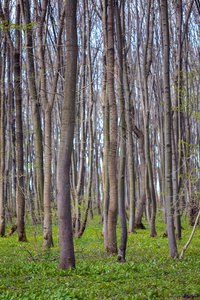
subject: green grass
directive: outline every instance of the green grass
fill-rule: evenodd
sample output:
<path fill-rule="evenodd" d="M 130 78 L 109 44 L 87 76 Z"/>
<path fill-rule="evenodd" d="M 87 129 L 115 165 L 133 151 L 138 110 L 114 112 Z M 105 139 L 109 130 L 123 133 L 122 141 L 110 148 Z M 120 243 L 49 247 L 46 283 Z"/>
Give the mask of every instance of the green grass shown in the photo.
<path fill-rule="evenodd" d="M 146 221 L 145 223 L 147 230 L 137 230 L 137 234 L 132 234 L 128 236 L 126 263 L 118 263 L 116 256 L 109 255 L 104 251 L 103 242 L 103 237 L 101 236 L 102 226 L 99 222 L 99 217 L 95 217 L 94 221 L 89 221 L 85 232 L 82 238 L 74 240 L 76 255 L 76 270 L 58 270 L 58 260 L 59 254 L 57 225 L 53 226 L 54 248 L 42 254 L 42 228 L 29 226 L 26 227 L 28 243 L 18 243 L 17 238 L 17 233 L 8 238 L 0 238 L 0 299 L 19 299 L 28 300 L 35 299 L 39 300 L 48 299 L 148 299 L 200 299 L 200 231 L 198 227 L 191 244 L 185 253 L 183 261 L 168 258 L 168 246 L 167 239 L 162 237 L 165 225 L 161 219 L 157 220 L 157 227 L 158 238 L 151 238 L 149 235 L 149 227 Z M 186 221 L 183 225 L 184 228 L 182 241 L 178 241 L 179 254 L 191 233 L 192 229 Z M 118 227 L 118 237 L 121 235 Z"/>

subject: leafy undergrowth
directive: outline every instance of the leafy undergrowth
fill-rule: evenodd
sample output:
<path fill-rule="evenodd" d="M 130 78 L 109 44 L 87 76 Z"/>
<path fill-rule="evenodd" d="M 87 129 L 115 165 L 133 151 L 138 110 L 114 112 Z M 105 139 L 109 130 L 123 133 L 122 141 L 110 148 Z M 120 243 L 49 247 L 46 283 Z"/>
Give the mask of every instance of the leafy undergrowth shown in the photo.
<path fill-rule="evenodd" d="M 0 299 L 19 299 L 28 300 L 35 299 L 39 300 L 48 299 L 135 299 L 200 299 L 200 231 L 198 227 L 191 244 L 186 252 L 183 260 L 175 260 L 168 258 L 168 246 L 167 239 L 162 237 L 165 226 L 161 218 L 157 221 L 157 227 L 158 238 L 151 238 L 149 235 L 149 226 L 145 223 L 147 230 L 137 230 L 137 234 L 129 234 L 128 239 L 126 263 L 118 263 L 116 256 L 108 255 L 104 250 L 102 233 L 102 226 L 99 222 L 99 217 L 95 217 L 95 219 L 89 222 L 82 238 L 74 240 L 76 255 L 76 270 L 58 270 L 58 259 L 59 255 L 57 226 L 55 224 L 53 229 L 54 241 L 54 248 L 42 254 L 42 230 L 41 226 L 26 226 L 28 241 L 27 243 L 18 243 L 16 233 L 12 236 L 8 238 L 0 238 Z M 178 243 L 179 253 L 186 242 L 191 232 L 192 228 L 186 222 L 182 233 L 183 237 Z M 121 235 L 118 227 L 118 237 Z"/>

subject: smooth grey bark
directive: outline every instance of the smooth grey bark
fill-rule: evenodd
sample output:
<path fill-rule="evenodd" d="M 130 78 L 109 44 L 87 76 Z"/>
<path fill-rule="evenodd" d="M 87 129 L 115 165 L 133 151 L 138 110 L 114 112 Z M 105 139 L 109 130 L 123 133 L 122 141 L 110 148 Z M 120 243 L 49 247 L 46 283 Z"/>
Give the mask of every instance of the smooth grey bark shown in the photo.
<path fill-rule="evenodd" d="M 5 212 L 8 217 L 10 225 L 11 223 L 12 225 L 12 216 L 11 211 L 12 203 L 11 198 L 14 202 L 15 200 L 15 190 L 14 188 L 12 189 L 13 186 L 11 181 L 12 167 L 12 157 L 14 157 L 14 153 L 12 151 L 12 136 L 13 136 L 11 123 L 12 125 L 12 119 L 14 112 L 15 111 L 11 109 L 14 98 L 13 95 L 14 93 L 12 81 L 12 54 L 8 49 L 7 54 L 7 83 L 8 87 L 7 94 L 7 116 L 6 133 L 7 139 L 6 143 L 7 153 L 9 153 L 6 158 L 5 167 L 5 189 L 4 187 L 5 193 Z"/>
<path fill-rule="evenodd" d="M 86 226 L 88 214 L 90 212 L 91 208 L 91 195 L 93 171 L 93 101 L 94 103 L 93 95 L 93 91 L 92 72 L 92 68 L 91 53 L 90 46 L 91 20 L 89 14 L 88 1 L 86 0 L 86 4 L 87 22 L 87 50 L 88 68 L 88 72 L 89 80 L 88 78 L 89 88 L 89 139 L 90 143 L 89 150 L 89 166 L 88 181 L 86 199 L 86 208 L 78 235 L 79 239 L 83 234 Z"/>
<path fill-rule="evenodd" d="M 169 252 L 169 256 L 173 258 L 178 257 L 177 244 L 176 245 L 175 231 L 173 217 L 173 198 L 172 175 L 172 158 L 171 135 L 171 103 L 170 88 L 169 65 L 169 35 L 168 12 L 168 7 L 167 0 L 161 0 L 161 12 L 162 22 L 163 44 L 163 68 L 164 90 L 164 100 L 165 122 L 165 129 L 164 127 L 165 133 L 165 181 L 166 179 L 165 188 L 166 188 L 165 192 L 166 196 L 167 214 L 167 226 L 168 234 Z"/>
<path fill-rule="evenodd" d="M 145 162 L 144 142 L 144 135 L 143 130 L 139 129 L 135 124 L 135 114 L 133 106 L 132 109 L 132 122 L 133 130 L 135 134 L 138 139 L 138 150 L 140 158 L 141 170 L 141 195 L 137 203 L 135 219 L 135 228 L 138 229 L 145 229 L 145 227 L 142 222 L 143 210 L 146 198 L 145 187 Z"/>
<path fill-rule="evenodd" d="M 46 70 L 45 57 L 44 34 L 44 25 L 46 16 L 47 8 L 47 0 L 42 0 L 42 10 L 39 16 L 38 8 L 35 1 L 35 10 L 37 22 L 37 42 L 39 59 L 41 86 L 40 92 L 44 111 L 45 115 L 44 128 L 44 147 L 45 157 L 44 180 L 44 189 L 43 193 L 44 205 L 44 215 L 43 238 L 43 249 L 50 248 L 53 244 L 52 230 L 51 203 L 51 180 L 52 170 L 51 166 L 52 154 L 52 134 L 51 130 L 52 122 L 52 112 L 57 86 L 58 77 L 58 73 L 60 69 L 60 57 L 61 38 L 64 22 L 64 15 L 65 13 L 64 8 L 61 14 L 57 39 L 56 44 L 57 51 L 56 55 L 56 59 L 55 74 L 53 80 L 50 97 L 48 101 L 47 92 L 47 85 Z"/>
<path fill-rule="evenodd" d="M 38 200 L 39 204 L 40 214 L 40 222 L 43 218 L 43 213 L 44 207 L 43 203 L 44 179 L 43 153 L 43 144 L 42 129 L 40 111 L 40 106 L 39 99 L 37 95 L 36 83 L 35 68 L 34 64 L 33 41 L 33 32 L 32 27 L 28 25 L 31 24 L 30 11 L 30 5 L 29 0 L 20 0 L 22 17 L 23 21 L 25 37 L 26 60 L 28 83 L 30 97 L 32 116 L 33 125 L 35 148 L 35 153 L 36 175 L 36 179 L 37 185 L 36 196 Z"/>
<path fill-rule="evenodd" d="M 117 109 L 115 96 L 114 81 L 114 0 L 108 0 L 108 17 L 107 21 L 108 27 L 107 26 L 108 32 L 108 52 L 107 75 L 108 95 L 110 114 L 110 136 L 109 155 L 108 168 L 109 172 L 110 192 L 110 198 L 108 214 L 108 239 L 107 252 L 112 253 L 117 253 L 117 244 L 116 227 L 117 223 L 118 203 L 118 197 L 117 193 L 118 189 L 117 178 L 116 174 L 117 170 L 116 166 L 117 152 Z"/>
<path fill-rule="evenodd" d="M 108 212 L 110 193 L 109 177 L 108 170 L 108 166 L 109 144 L 109 104 L 108 100 L 107 79 L 107 49 L 108 45 L 107 28 L 107 0 L 103 0 L 102 20 L 103 32 L 104 49 L 103 52 L 103 76 L 102 83 L 103 105 L 103 109 L 104 131 L 104 143 L 103 166 L 103 193 L 104 199 L 103 206 L 104 204 L 103 211 L 103 222 L 104 222 L 103 226 L 104 244 L 104 248 L 107 249 L 108 241 Z"/>
<path fill-rule="evenodd" d="M 128 99 L 127 103 L 126 114 L 127 134 L 127 144 L 126 142 L 127 148 L 128 156 L 127 160 L 129 181 L 129 197 L 130 201 L 129 210 L 130 215 L 129 216 L 129 233 L 135 233 L 135 217 L 136 197 L 135 193 L 136 191 L 136 187 L 135 180 L 136 182 L 135 172 L 134 153 L 134 147 L 132 134 L 133 130 L 132 125 L 131 114 L 130 99 Z"/>
<path fill-rule="evenodd" d="M 21 51 L 20 47 L 21 41 L 21 35 L 20 30 L 16 29 L 15 31 L 16 37 L 15 48 L 13 49 L 14 59 L 14 80 L 16 108 L 16 127 L 17 131 L 16 135 L 17 139 L 17 189 L 16 193 L 17 213 L 17 220 L 18 240 L 23 242 L 28 240 L 26 238 L 24 217 L 25 213 L 25 204 L 24 181 L 24 169 L 23 146 L 23 138 L 22 115 L 22 101 L 21 78 Z M 16 24 L 19 25 L 20 23 L 20 6 L 19 1 L 17 1 L 16 10 Z"/>
<path fill-rule="evenodd" d="M 91 189 L 92 183 L 93 165 L 93 135 L 92 116 L 92 109 L 93 105 L 94 104 L 90 103 L 89 112 L 89 132 L 90 138 L 89 157 L 89 167 L 88 182 L 86 198 L 86 209 L 82 220 L 80 229 L 78 233 L 78 237 L 80 238 L 83 234 L 85 230 L 89 211 L 91 202 Z"/>
<path fill-rule="evenodd" d="M 48 2 L 47 0 L 43 0 L 41 4 L 41 13 L 39 13 L 37 0 L 34 3 L 34 11 L 36 15 L 37 25 L 37 46 L 39 59 L 40 77 L 40 94 L 43 107 L 44 111 L 44 168 L 44 175 L 43 198 L 44 212 L 43 235 L 43 249 L 50 248 L 53 244 L 52 232 L 51 209 L 51 201 L 50 197 L 51 191 L 51 138 L 52 140 L 51 133 L 51 114 L 52 110 L 53 102 L 48 102 L 47 93 L 46 71 L 45 56 L 45 48 L 43 39 L 44 31 L 44 27 L 46 16 Z"/>
<path fill-rule="evenodd" d="M 174 156 L 173 159 L 173 164 L 174 170 L 173 175 L 173 193 L 175 212 L 174 216 L 176 229 L 176 235 L 177 239 L 181 239 L 181 224 L 179 204 L 180 199 L 179 195 L 182 181 L 181 179 L 183 171 L 183 149 L 182 145 L 183 135 L 182 125 L 183 117 L 183 113 L 181 112 L 182 100 L 182 0 L 177 0 L 175 4 L 176 18 L 176 28 L 177 32 L 176 41 L 177 48 L 176 59 L 176 65 L 175 84 L 176 88 L 175 93 L 175 106 L 176 108 L 174 112 L 174 128 L 173 132 L 174 136 L 173 151 Z"/>
<path fill-rule="evenodd" d="M 6 38 L 4 35 L 3 48 L 3 54 L 1 58 L 1 74 L 0 72 L 1 79 L 0 83 L 1 83 L 0 95 L 1 105 L 1 109 L 0 114 L 1 118 L 0 125 L 0 140 L 1 142 L 0 147 L 1 151 L 0 164 L 0 236 L 4 236 L 5 234 L 5 189 L 4 191 L 5 177 L 5 73 L 6 53 Z"/>
<path fill-rule="evenodd" d="M 137 128 L 135 124 L 135 120 L 134 109 L 133 107 L 133 128 L 134 132 L 139 139 L 139 151 L 141 163 L 141 179 L 140 184 L 142 191 L 141 196 L 137 204 L 136 217 L 135 225 L 136 229 L 142 228 L 144 227 L 141 220 L 142 218 L 143 212 L 143 208 L 145 201 L 145 200 L 149 201 L 149 186 L 145 185 L 150 182 L 147 179 L 147 175 L 148 175 L 147 171 L 146 160 L 147 159 L 145 155 L 146 154 L 145 150 L 146 148 L 145 141 L 146 143 L 145 137 L 147 136 L 145 133 L 146 128 L 144 128 L 144 123 L 142 126 L 142 130 Z M 136 11 L 137 21 L 136 19 L 137 27 L 137 48 L 136 52 L 137 58 L 138 71 L 139 81 L 140 91 L 142 100 L 143 108 L 144 120 L 145 118 L 145 111 L 144 88 L 142 79 L 142 75 L 140 59 L 139 51 L 140 47 L 140 38 L 141 40 L 140 34 L 139 15 L 138 8 L 138 4 L 137 0 L 136 1 Z M 144 81 L 147 81 L 146 72 L 143 75 L 145 76 Z M 149 5 L 148 3 L 148 7 L 149 9 Z M 148 19 L 146 20 L 149 20 L 149 16 Z M 147 194 L 148 191 L 148 196 Z"/>
<path fill-rule="evenodd" d="M 15 32 L 16 41 L 15 39 L 15 48 L 11 39 L 9 31 L 6 30 L 5 32 L 9 46 L 14 58 L 14 88 L 15 92 L 16 114 L 16 126 L 17 134 L 16 132 L 17 152 L 16 158 L 17 164 L 17 171 L 16 192 L 16 198 L 17 218 L 18 240 L 21 241 L 26 241 L 26 237 L 24 220 L 25 208 L 24 182 L 24 170 L 23 147 L 23 141 L 22 118 L 22 102 L 21 79 L 21 46 L 20 48 L 21 42 L 21 37 L 20 30 L 16 27 Z M 18 26 L 20 23 L 20 5 L 18 0 L 16 6 L 16 15 L 15 22 Z M 5 16 L 4 16 L 1 4 L 0 5 L 0 17 L 2 21 L 6 20 Z"/>
<path fill-rule="evenodd" d="M 60 252 L 59 269 L 64 269 L 75 268 L 75 261 L 73 241 L 73 237 L 71 213 L 71 199 L 70 192 L 71 188 L 70 179 L 70 174 L 71 158 L 74 134 L 75 112 L 76 84 L 77 60 L 78 53 L 77 40 L 76 17 L 76 12 L 77 0 L 65 0 L 65 15 L 67 39 L 66 40 L 66 61 L 65 76 L 64 95 L 62 113 L 62 121 L 60 141 L 58 161 L 57 180 L 57 192 L 58 212 L 59 232 Z"/>
<path fill-rule="evenodd" d="M 119 68 L 118 71 L 118 90 L 119 104 L 120 124 L 119 122 L 120 128 L 120 161 L 119 165 L 118 184 L 118 202 L 120 222 L 121 235 L 120 239 L 120 243 L 118 253 L 118 260 L 124 262 L 125 260 L 127 240 L 127 226 L 126 221 L 125 198 L 125 177 L 126 155 L 126 131 L 125 108 L 125 101 L 123 85 L 123 55 L 122 32 L 120 14 L 118 6 L 118 0 L 115 0 L 115 18 L 116 22 L 117 42 L 117 48 Z M 124 2 L 122 5 L 124 6 Z"/>
<path fill-rule="evenodd" d="M 147 14 L 146 27 L 146 36 L 143 53 L 143 62 L 141 68 L 139 52 L 139 47 L 137 47 L 137 56 L 139 72 L 139 77 L 140 87 L 143 103 L 144 132 L 145 148 L 146 170 L 146 178 L 145 182 L 146 196 L 147 214 L 150 227 L 150 234 L 153 238 L 157 235 L 155 227 L 156 209 L 156 200 L 154 182 L 153 174 L 152 165 L 150 154 L 149 121 L 150 110 L 148 90 L 148 78 L 151 64 L 152 60 L 152 52 L 153 30 L 154 17 L 153 10 L 154 0 L 149 0 L 148 2 L 146 16 Z M 150 214 L 150 202 L 152 206 L 152 210 Z M 150 15 L 151 17 L 151 23 L 150 20 Z"/>
<path fill-rule="evenodd" d="M 126 135 L 127 141 L 126 145 L 128 154 L 127 163 L 129 182 L 129 197 L 130 201 L 129 210 L 129 233 L 135 233 L 135 218 L 136 196 L 136 190 L 135 185 L 136 187 L 135 180 L 136 182 L 135 171 L 134 154 L 134 150 L 133 135 L 132 137 L 133 131 L 132 120 L 131 103 L 130 90 L 128 76 L 127 64 L 126 53 L 125 40 L 123 43 L 123 47 L 125 48 L 124 52 L 123 63 L 123 78 L 125 95 L 126 99 L 125 104 L 125 115 L 127 127 L 127 131 Z M 125 35 L 124 30 L 125 25 L 123 25 L 123 36 Z"/>
<path fill-rule="evenodd" d="M 80 112 L 81 116 L 80 125 L 81 144 L 79 164 L 79 168 L 77 182 L 77 186 L 75 192 L 75 234 L 78 235 L 80 228 L 81 209 L 80 208 L 82 200 L 81 197 L 83 197 L 84 175 L 85 153 L 86 142 L 85 133 L 85 110 L 86 94 L 85 90 L 86 82 L 86 23 L 85 4 L 85 0 L 83 0 L 83 8 L 84 14 L 83 12 L 82 29 L 82 64 L 81 69 L 82 67 L 81 78 L 81 87 Z"/>
<path fill-rule="evenodd" d="M 94 145 L 95 151 L 95 206 L 97 209 L 99 215 L 101 214 L 101 210 L 100 195 L 100 181 L 99 176 L 100 178 L 99 154 L 98 150 L 99 136 L 97 130 L 97 100 L 95 100 L 94 107 L 94 119 L 93 124 L 94 132 L 93 137 L 94 135 L 95 147 Z"/>

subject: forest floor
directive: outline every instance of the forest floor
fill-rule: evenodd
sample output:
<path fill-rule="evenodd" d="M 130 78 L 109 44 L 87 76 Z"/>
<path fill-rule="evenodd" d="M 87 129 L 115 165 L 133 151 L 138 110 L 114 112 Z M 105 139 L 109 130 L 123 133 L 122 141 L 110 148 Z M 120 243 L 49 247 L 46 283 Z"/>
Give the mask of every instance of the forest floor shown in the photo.
<path fill-rule="evenodd" d="M 17 237 L 17 232 L 8 238 L 0 238 L 0 299 L 19 299 L 28 300 L 35 299 L 39 300 L 48 299 L 52 300 L 63 299 L 164 299 L 200 299 L 200 229 L 197 228 L 193 239 L 182 260 L 174 260 L 168 257 L 168 243 L 167 238 L 162 237 L 165 226 L 160 215 L 157 219 L 156 225 L 158 236 L 152 239 L 149 235 L 149 225 L 144 221 L 147 230 L 137 230 L 137 234 L 129 234 L 127 248 L 126 263 L 121 263 L 117 262 L 117 256 L 108 255 L 104 250 L 102 233 L 102 224 L 99 223 L 100 216 L 95 216 L 94 220 L 89 220 L 84 234 L 81 239 L 75 238 L 74 240 L 76 260 L 76 270 L 58 270 L 59 255 L 58 240 L 58 232 L 57 225 L 54 224 L 53 229 L 54 247 L 50 250 L 44 253 L 42 251 L 42 226 L 32 226 L 27 223 L 26 230 L 28 241 L 27 243 L 19 243 Z M 189 237 L 192 230 L 187 220 L 183 222 L 182 240 L 178 241 L 179 254 Z M 118 227 L 118 239 L 120 236 L 120 231 Z"/>

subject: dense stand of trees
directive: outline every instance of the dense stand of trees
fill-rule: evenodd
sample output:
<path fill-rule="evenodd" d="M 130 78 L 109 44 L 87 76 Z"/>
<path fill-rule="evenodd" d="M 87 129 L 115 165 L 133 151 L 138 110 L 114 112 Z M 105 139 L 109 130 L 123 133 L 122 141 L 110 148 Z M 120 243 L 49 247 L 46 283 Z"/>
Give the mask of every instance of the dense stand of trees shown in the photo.
<path fill-rule="evenodd" d="M 199 2 L 182 0 L 173 1 L 159 0 L 85 0 L 81 1 L 67 0 L 63 1 L 45 0 L 21 0 L 13 1 L 5 0 L 0 2 L 0 109 L 0 236 L 5 236 L 5 225 L 17 216 L 17 221 L 12 231 L 18 229 L 18 241 L 26 241 L 25 219 L 31 217 L 33 224 L 39 223 L 43 225 L 43 249 L 53 247 L 52 228 L 52 212 L 58 213 L 60 248 L 60 261 L 59 268 L 75 267 L 73 243 L 73 235 L 81 237 L 87 225 L 87 217 L 92 218 L 95 211 L 103 224 L 104 247 L 107 252 L 118 254 L 119 261 L 125 261 L 127 233 L 135 233 L 139 228 L 145 229 L 142 218 L 148 219 L 151 237 L 157 236 L 155 221 L 157 212 L 162 210 L 166 226 L 165 235 L 168 236 L 170 257 L 178 257 L 176 239 L 181 239 L 181 216 L 188 216 L 190 224 L 194 225 L 198 213 L 200 184 L 199 177 L 200 134 L 199 67 L 200 48 L 198 34 L 200 29 Z M 117 243 L 116 227 L 119 214 L 121 232 L 119 250 Z"/>

